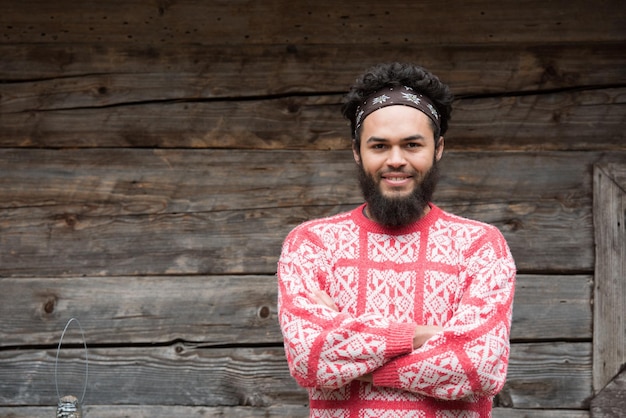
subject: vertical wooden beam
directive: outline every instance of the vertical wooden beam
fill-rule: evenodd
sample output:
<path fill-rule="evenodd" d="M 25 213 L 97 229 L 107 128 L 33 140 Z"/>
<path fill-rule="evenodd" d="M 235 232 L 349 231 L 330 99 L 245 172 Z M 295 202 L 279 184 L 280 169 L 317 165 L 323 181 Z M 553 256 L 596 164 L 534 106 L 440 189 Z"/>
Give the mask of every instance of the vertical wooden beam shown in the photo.
<path fill-rule="evenodd" d="M 626 164 L 602 164 L 594 167 L 594 195 L 593 210 L 596 248 L 594 298 L 593 365 L 593 385 L 595 393 L 601 391 L 620 371 L 626 362 L 626 192 Z"/>

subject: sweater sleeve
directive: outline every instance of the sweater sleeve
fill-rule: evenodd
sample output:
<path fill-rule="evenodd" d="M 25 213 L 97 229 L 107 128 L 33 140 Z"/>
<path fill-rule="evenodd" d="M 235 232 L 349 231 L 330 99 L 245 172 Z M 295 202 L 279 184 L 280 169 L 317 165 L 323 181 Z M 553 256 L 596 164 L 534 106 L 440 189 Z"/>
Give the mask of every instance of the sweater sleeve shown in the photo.
<path fill-rule="evenodd" d="M 475 396 L 494 396 L 502 389 L 506 377 L 510 347 L 509 341 L 515 278 L 515 265 L 507 245 L 499 231 L 492 227 L 486 237 L 473 244 L 461 265 L 461 278 L 465 280 L 464 292 L 457 310 L 441 332 L 430 339 L 421 347 L 386 364 L 373 373 L 374 386 L 398 388 L 445 400 L 452 400 Z"/>
<path fill-rule="evenodd" d="M 324 289 L 328 271 L 323 248 L 317 243 L 315 237 L 301 228 L 293 231 L 285 240 L 277 269 L 279 321 L 283 335 L 286 354 L 291 374 L 301 387 L 338 388 L 361 376 L 370 373 L 395 357 L 412 352 L 412 338 L 416 325 L 392 322 L 378 315 L 366 315 L 355 317 L 346 313 L 337 312 L 324 306 L 310 302 L 307 295 L 315 289 Z"/>

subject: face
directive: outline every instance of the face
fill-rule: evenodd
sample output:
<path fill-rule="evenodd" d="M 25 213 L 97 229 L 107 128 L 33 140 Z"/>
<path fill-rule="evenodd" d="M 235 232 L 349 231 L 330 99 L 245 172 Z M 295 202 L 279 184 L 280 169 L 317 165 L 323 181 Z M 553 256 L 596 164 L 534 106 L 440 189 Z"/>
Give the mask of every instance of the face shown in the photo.
<path fill-rule="evenodd" d="M 434 135 L 430 119 L 419 110 L 406 106 L 396 105 L 382 108 L 372 113 L 363 121 L 360 148 L 353 150 L 355 159 L 360 167 L 360 181 L 367 204 L 367 214 L 376 221 L 388 226 L 402 226 L 415 221 L 425 214 L 436 183 L 436 164 L 443 152 L 443 137 L 440 138 L 439 145 L 436 149 Z"/>

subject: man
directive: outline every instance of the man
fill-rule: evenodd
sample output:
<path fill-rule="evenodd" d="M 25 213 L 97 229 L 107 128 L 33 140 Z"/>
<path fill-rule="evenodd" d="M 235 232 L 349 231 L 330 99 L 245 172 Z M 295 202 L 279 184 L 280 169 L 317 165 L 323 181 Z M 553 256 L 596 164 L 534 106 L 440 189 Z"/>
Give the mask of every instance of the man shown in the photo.
<path fill-rule="evenodd" d="M 516 268 L 505 240 L 495 227 L 449 214 L 431 203 L 453 98 L 448 88 L 424 68 L 396 63 L 378 65 L 359 78 L 346 97 L 343 113 L 351 122 L 354 154 L 365 203 L 352 211 L 323 219 L 309 221 L 295 228 L 285 240 L 278 266 L 279 318 L 291 375 L 309 391 L 311 417 L 363 418 L 448 417 L 491 417 L 492 399 L 504 385 L 508 364 L 510 327 Z"/>

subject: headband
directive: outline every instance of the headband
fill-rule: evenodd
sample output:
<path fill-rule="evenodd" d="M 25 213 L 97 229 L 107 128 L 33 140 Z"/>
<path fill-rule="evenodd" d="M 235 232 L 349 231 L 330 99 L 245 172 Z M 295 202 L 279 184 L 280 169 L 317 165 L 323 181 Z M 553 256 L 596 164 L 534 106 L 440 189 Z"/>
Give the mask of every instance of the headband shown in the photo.
<path fill-rule="evenodd" d="M 396 105 L 403 105 L 412 107 L 422 112 L 433 121 L 438 131 L 440 128 L 440 117 L 432 101 L 425 96 L 414 91 L 411 87 L 403 86 L 389 86 L 378 90 L 366 98 L 362 104 L 358 106 L 356 110 L 355 137 L 363 122 L 367 116 L 375 111 L 387 106 Z"/>

